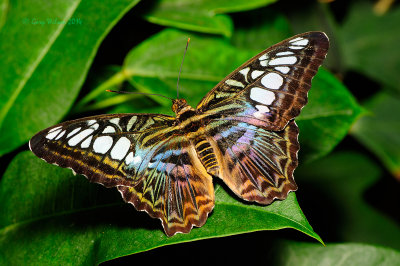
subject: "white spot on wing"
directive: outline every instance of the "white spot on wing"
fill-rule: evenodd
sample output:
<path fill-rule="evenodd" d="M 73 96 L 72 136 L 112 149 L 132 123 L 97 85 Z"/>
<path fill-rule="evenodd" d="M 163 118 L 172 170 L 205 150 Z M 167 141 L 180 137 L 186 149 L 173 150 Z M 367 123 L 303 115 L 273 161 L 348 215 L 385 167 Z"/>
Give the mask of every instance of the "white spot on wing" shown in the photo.
<path fill-rule="evenodd" d="M 110 119 L 109 122 L 114 124 L 118 126 L 119 126 L 119 122 L 120 118 L 112 118 L 114 119 Z"/>
<path fill-rule="evenodd" d="M 247 77 L 247 75 L 250 69 L 250 67 L 246 67 L 248 68 L 245 68 L 239 71 L 239 73 L 240 73 L 245 77 L 245 81 L 248 82 Z"/>
<path fill-rule="evenodd" d="M 265 71 L 254 70 L 251 74 L 252 79 L 255 79 L 262 75 L 264 72 Z"/>
<path fill-rule="evenodd" d="M 303 49 L 305 48 L 302 46 L 289 46 L 289 48 L 296 50 Z"/>
<path fill-rule="evenodd" d="M 294 56 L 288 56 L 286 57 L 281 57 L 273 59 L 270 62 L 269 60 L 269 65 L 291 65 L 296 63 L 297 62 L 297 58 Z"/>
<path fill-rule="evenodd" d="M 271 91 L 257 87 L 255 87 L 251 89 L 250 96 L 251 99 L 258 102 L 266 105 L 270 105 L 275 99 L 275 94 Z"/>
<path fill-rule="evenodd" d="M 265 54 L 259 57 L 260 62 L 261 61 L 269 59 L 268 58 L 266 54 Z"/>
<path fill-rule="evenodd" d="M 60 139 L 64 134 L 65 136 L 66 130 L 65 130 L 59 134 L 55 139 L 56 140 Z"/>
<path fill-rule="evenodd" d="M 291 55 L 295 53 L 288 51 L 284 51 L 286 52 L 280 52 L 276 54 L 276 56 Z"/>
<path fill-rule="evenodd" d="M 115 127 L 110 126 L 107 126 L 103 131 L 102 133 L 115 133 L 116 132 L 114 128 Z"/>
<path fill-rule="evenodd" d="M 133 152 L 130 152 L 125 159 L 125 163 L 128 165 L 133 162 L 134 158 L 133 156 Z"/>
<path fill-rule="evenodd" d="M 96 138 L 93 144 L 93 148 L 96 153 L 98 153 L 105 154 L 111 147 L 113 143 L 113 138 L 110 136 L 99 136 L 101 137 Z"/>
<path fill-rule="evenodd" d="M 70 132 L 67 136 L 67 138 L 73 135 L 82 129 L 81 128 L 81 127 L 77 128 L 76 128 Z"/>
<path fill-rule="evenodd" d="M 110 153 L 111 158 L 117 160 L 122 160 L 126 155 L 130 148 L 131 143 L 128 138 L 124 137 L 121 137 L 116 143 L 112 149 Z"/>
<path fill-rule="evenodd" d="M 268 74 L 264 76 L 261 80 L 262 85 L 270 89 L 279 89 L 282 84 L 283 84 L 283 80 L 282 76 L 276 73 L 268 73 Z"/>
<path fill-rule="evenodd" d="M 52 128 L 52 129 L 47 132 L 50 133 L 56 130 L 61 128 L 63 126 L 57 126 L 59 127 Z"/>
<path fill-rule="evenodd" d="M 51 140 L 55 137 L 60 133 L 62 129 L 60 128 L 54 131 L 52 131 L 46 135 L 46 138 Z"/>
<path fill-rule="evenodd" d="M 81 143 L 81 148 L 87 148 L 89 147 L 92 140 L 93 136 L 91 136 L 87 138 Z"/>
<path fill-rule="evenodd" d="M 94 130 L 92 129 L 86 129 L 71 138 L 68 142 L 68 145 L 73 146 L 77 145 L 80 142 L 88 136 L 93 133 Z"/>
<path fill-rule="evenodd" d="M 229 79 L 225 81 L 226 84 L 232 86 L 240 87 L 244 88 L 244 85 L 240 82 L 235 80 Z"/>
<path fill-rule="evenodd" d="M 89 127 L 95 130 L 97 130 L 99 128 L 99 124 L 98 125 L 97 123 L 92 125 Z"/>
<path fill-rule="evenodd" d="M 130 131 L 132 127 L 136 121 L 137 120 L 137 116 L 132 116 L 130 120 L 128 121 L 127 126 L 127 131 Z"/>
<path fill-rule="evenodd" d="M 133 157 L 133 160 L 132 160 L 134 164 L 139 164 L 137 163 L 141 162 L 142 159 L 141 156 L 138 155 L 138 156 Z"/>
<path fill-rule="evenodd" d="M 90 126 L 97 122 L 96 120 L 88 120 L 87 123 L 88 126 Z"/>
<path fill-rule="evenodd" d="M 261 105 L 256 105 L 255 107 L 259 110 L 253 114 L 256 118 L 261 119 L 264 117 L 265 117 L 265 113 L 269 113 L 270 111 L 270 110 L 267 106 Z"/>
<path fill-rule="evenodd" d="M 267 54 L 265 54 L 259 57 L 260 65 L 265 67 L 266 66 L 268 65 L 268 58 Z"/>
<path fill-rule="evenodd" d="M 306 39 L 301 39 L 303 40 L 294 41 L 296 42 L 292 42 L 291 41 L 292 45 L 296 45 L 305 46 L 307 45 L 309 41 Z"/>
<path fill-rule="evenodd" d="M 271 111 L 270 110 L 267 106 L 263 105 L 256 105 L 255 107 L 257 108 L 259 112 L 267 113 Z"/>
<path fill-rule="evenodd" d="M 297 38 L 290 40 L 289 43 L 291 43 L 302 40 L 304 39 L 301 37 L 297 37 Z"/>
<path fill-rule="evenodd" d="M 284 74 L 287 74 L 290 70 L 290 68 L 286 66 L 282 67 L 275 67 L 275 70 L 279 71 Z"/>

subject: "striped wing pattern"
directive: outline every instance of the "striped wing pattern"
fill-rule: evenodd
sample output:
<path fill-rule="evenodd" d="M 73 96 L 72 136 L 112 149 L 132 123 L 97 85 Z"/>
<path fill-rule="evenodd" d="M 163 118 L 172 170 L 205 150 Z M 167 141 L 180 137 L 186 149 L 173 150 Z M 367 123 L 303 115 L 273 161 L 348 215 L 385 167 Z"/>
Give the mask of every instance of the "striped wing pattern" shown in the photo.
<path fill-rule="evenodd" d="M 234 193 L 245 200 L 269 205 L 274 199 L 286 199 L 288 192 L 298 189 L 292 174 L 298 164 L 297 153 L 299 149 L 298 128 L 294 120 L 307 102 L 307 94 L 311 86 L 311 81 L 326 55 L 329 45 L 328 37 L 323 32 L 309 32 L 295 36 L 271 47 L 251 59 L 229 75 L 204 97 L 195 109 L 189 106 L 184 99 L 174 99 L 172 108 L 177 117 L 152 114 L 120 114 L 96 116 L 65 122 L 39 132 L 30 141 L 30 148 L 35 155 L 50 163 L 63 167 L 71 168 L 74 172 L 85 175 L 90 181 L 117 188 L 125 201 L 134 205 L 136 209 L 146 211 L 152 217 L 160 219 L 167 235 L 171 236 L 178 232 L 188 233 L 194 226 L 202 227 L 214 206 L 213 176 L 220 177 Z"/>
<path fill-rule="evenodd" d="M 176 136 L 172 126 L 174 121 L 172 117 L 160 115 L 125 114 L 90 117 L 62 123 L 42 131 L 35 135 L 30 142 L 30 149 L 39 157 L 50 163 L 63 167 L 70 168 L 75 172 L 84 175 L 92 182 L 100 183 L 107 187 L 117 187 L 126 202 L 132 203 L 138 210 L 145 210 L 153 217 L 160 218 L 167 235 L 172 235 L 177 232 L 189 232 L 193 225 L 200 226 L 204 224 L 214 205 L 214 196 L 211 176 L 207 174 L 196 155 L 194 149 L 189 141 L 182 136 Z"/>

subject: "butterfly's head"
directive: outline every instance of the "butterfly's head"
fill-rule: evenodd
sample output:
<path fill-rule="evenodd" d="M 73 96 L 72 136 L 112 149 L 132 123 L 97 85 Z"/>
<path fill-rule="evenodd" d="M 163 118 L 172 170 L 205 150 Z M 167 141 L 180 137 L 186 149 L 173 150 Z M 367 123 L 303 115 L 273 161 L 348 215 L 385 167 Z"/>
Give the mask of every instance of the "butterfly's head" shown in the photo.
<path fill-rule="evenodd" d="M 174 99 L 173 102 L 172 109 L 175 114 L 178 114 L 182 112 L 186 107 L 190 107 L 191 108 L 187 103 L 188 102 L 184 99 Z"/>

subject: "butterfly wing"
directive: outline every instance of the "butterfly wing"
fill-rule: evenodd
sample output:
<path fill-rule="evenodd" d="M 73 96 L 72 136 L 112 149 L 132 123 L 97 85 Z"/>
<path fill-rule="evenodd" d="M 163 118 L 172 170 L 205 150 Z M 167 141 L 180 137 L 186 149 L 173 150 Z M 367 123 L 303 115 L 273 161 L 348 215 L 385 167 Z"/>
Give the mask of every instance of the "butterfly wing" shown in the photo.
<path fill-rule="evenodd" d="M 283 131 L 272 131 L 243 122 L 222 119 L 220 120 L 215 120 L 209 123 L 208 138 L 215 152 L 219 167 L 214 174 L 220 177 L 236 195 L 248 201 L 254 201 L 263 204 L 270 204 L 275 198 L 286 199 L 288 192 L 297 190 L 297 186 L 293 177 L 293 172 L 298 163 L 297 157 L 297 153 L 299 149 L 298 136 L 298 128 L 294 120 L 290 121 Z"/>
<path fill-rule="evenodd" d="M 214 150 L 217 158 L 219 167 L 218 172 L 212 173 L 218 176 L 239 196 L 246 200 L 267 204 L 271 203 L 274 198 L 285 199 L 289 191 L 298 189 L 293 178 L 293 172 L 298 163 L 297 154 L 299 148 L 298 137 L 298 128 L 293 119 L 299 114 L 301 109 L 307 102 L 307 93 L 311 86 L 311 80 L 316 73 L 326 55 L 329 44 L 327 36 L 321 32 L 310 32 L 295 36 L 273 46 L 251 59 L 222 81 L 204 97 L 197 107 L 199 112 L 204 116 L 203 122 L 206 127 L 207 138 Z"/>
<path fill-rule="evenodd" d="M 64 167 L 71 168 L 74 172 L 85 175 L 90 181 L 102 184 L 107 187 L 117 187 L 125 201 L 131 203 L 139 210 L 144 210 L 154 217 L 161 219 L 166 235 L 172 235 L 178 232 L 189 232 L 193 226 L 200 226 L 204 224 L 214 205 L 214 194 L 211 176 L 207 173 L 197 157 L 190 141 L 176 131 L 173 125 L 175 119 L 171 116 L 144 114 L 117 114 L 90 117 L 66 122 L 44 130 L 35 135 L 30 141 L 30 148 L 34 154 L 48 162 Z"/>
<path fill-rule="evenodd" d="M 329 45 L 329 40 L 323 32 L 309 32 L 294 36 L 275 45 L 262 52 L 245 63 L 223 80 L 203 98 L 197 107 L 199 111 L 205 113 L 210 116 L 232 118 L 263 127 L 270 130 L 282 130 L 290 120 L 299 115 L 300 111 L 307 102 L 307 95 L 311 85 L 311 81 L 326 56 Z"/>

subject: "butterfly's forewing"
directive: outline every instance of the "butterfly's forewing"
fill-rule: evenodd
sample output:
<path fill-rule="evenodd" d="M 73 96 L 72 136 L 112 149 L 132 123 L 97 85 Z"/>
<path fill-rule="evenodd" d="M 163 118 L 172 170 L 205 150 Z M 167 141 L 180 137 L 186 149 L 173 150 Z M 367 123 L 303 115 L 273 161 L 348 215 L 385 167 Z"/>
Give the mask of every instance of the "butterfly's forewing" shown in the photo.
<path fill-rule="evenodd" d="M 285 199 L 289 191 L 297 190 L 293 177 L 293 172 L 297 165 L 298 139 L 298 128 L 293 120 L 307 102 L 307 94 L 311 86 L 311 80 L 316 73 L 326 55 L 329 45 L 328 37 L 323 32 L 310 32 L 295 36 L 273 46 L 251 59 L 222 81 L 209 93 L 205 96 L 198 106 L 198 111 L 205 116 L 206 133 L 217 155 L 219 168 L 218 175 L 236 194 L 247 200 L 267 204 L 275 198 Z"/>
<path fill-rule="evenodd" d="M 35 135 L 30 142 L 30 149 L 39 157 L 50 163 L 69 168 L 80 174 L 87 176 L 90 181 L 99 183 L 109 187 L 116 186 L 126 201 L 131 203 L 139 210 L 145 210 L 153 217 L 160 218 L 167 234 L 172 235 L 178 232 L 189 232 L 193 226 L 200 226 L 205 223 L 208 214 L 214 206 L 214 194 L 211 176 L 207 174 L 196 155 L 194 149 L 189 141 L 175 132 L 173 125 L 175 119 L 169 116 L 144 114 L 117 114 L 97 116 L 66 122 L 44 130 Z"/>
<path fill-rule="evenodd" d="M 238 120 L 266 128 L 270 130 L 282 130 L 290 120 L 299 115 L 300 111 L 307 102 L 307 94 L 311 86 L 311 80 L 324 60 L 329 46 L 329 40 L 323 32 L 309 32 L 294 36 L 271 47 L 254 57 L 241 66 L 223 80 L 211 91 L 204 97 L 197 107 L 202 112 L 212 116 Z"/>

